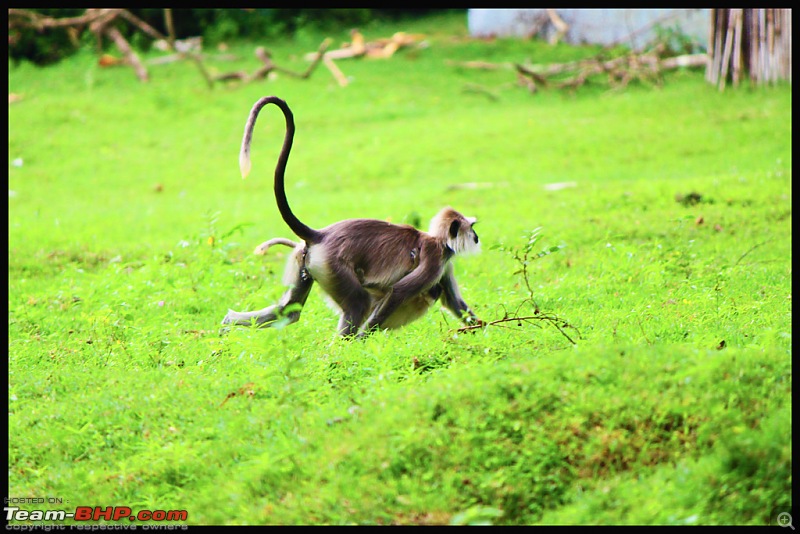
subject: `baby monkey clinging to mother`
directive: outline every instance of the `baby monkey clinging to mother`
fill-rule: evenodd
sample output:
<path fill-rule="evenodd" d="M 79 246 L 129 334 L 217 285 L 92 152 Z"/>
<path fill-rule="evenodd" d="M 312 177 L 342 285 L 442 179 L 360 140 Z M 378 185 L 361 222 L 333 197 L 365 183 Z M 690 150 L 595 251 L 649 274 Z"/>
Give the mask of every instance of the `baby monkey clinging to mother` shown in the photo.
<path fill-rule="evenodd" d="M 250 146 L 256 120 L 261 109 L 268 104 L 275 104 L 285 115 L 286 131 L 274 174 L 274 191 L 278 208 L 282 217 L 291 230 L 302 240 L 299 244 L 279 237 L 262 245 L 264 250 L 272 244 L 282 244 L 294 247 L 284 274 L 284 283 L 289 287 L 278 303 L 258 311 L 244 312 L 229 310 L 222 324 L 267 326 L 284 316 L 292 323 L 297 321 L 315 280 L 340 311 L 339 332 L 341 336 L 365 336 L 375 330 L 398 328 L 420 318 L 440 297 L 448 309 L 466 324 L 482 323 L 462 298 L 455 278 L 451 261 L 454 256 L 480 252 L 480 242 L 473 228 L 476 218 L 466 217 L 449 207 L 443 209 L 432 219 L 428 233 L 407 225 L 399 225 L 375 219 L 347 219 L 318 230 L 311 228 L 299 220 L 290 208 L 285 194 L 284 175 L 295 132 L 293 115 L 286 102 L 276 96 L 267 96 L 258 100 L 252 108 L 245 126 L 240 155 L 240 169 L 244 179 L 251 169 Z"/>

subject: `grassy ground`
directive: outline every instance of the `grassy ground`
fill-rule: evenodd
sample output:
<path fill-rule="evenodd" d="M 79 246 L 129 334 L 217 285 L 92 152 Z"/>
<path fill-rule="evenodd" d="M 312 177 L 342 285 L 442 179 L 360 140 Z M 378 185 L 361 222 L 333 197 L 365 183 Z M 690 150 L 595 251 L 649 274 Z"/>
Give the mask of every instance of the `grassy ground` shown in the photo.
<path fill-rule="evenodd" d="M 395 27 L 363 27 L 368 40 L 402 30 L 428 34 L 428 47 L 402 51 L 389 61 L 340 61 L 352 84 L 340 89 L 323 68 L 306 81 L 285 78 L 208 90 L 190 62 L 153 66 L 151 83 L 139 84 L 128 68 L 102 69 L 88 52 L 46 69 L 9 65 L 9 90 L 25 97 L 9 107 L 9 496 L 64 499 L 57 507 L 106 506 L 188 511 L 188 523 L 522 523 L 763 524 L 791 505 L 791 88 L 715 91 L 698 72 L 672 72 L 661 88 L 638 85 L 617 93 L 597 84 L 570 96 L 552 90 L 533 95 L 515 85 L 512 72 L 461 70 L 445 61 L 565 61 L 594 53 L 593 49 L 508 40 L 467 40 L 463 19 L 450 16 Z M 240 180 L 237 163 L 242 127 L 252 102 L 267 93 L 282 96 L 294 110 L 298 131 L 287 175 L 287 195 L 297 215 L 315 228 L 352 216 L 424 223 L 444 204 L 478 217 L 484 253 L 455 264 L 464 297 L 485 321 L 533 313 L 532 301 L 560 322 L 502 323 L 473 334 L 458 333 L 455 319 L 437 311 L 405 329 L 353 343 L 334 339 L 336 320 L 315 289 L 299 323 L 283 329 L 238 329 L 220 337 L 218 326 L 227 309 L 258 309 L 280 297 L 284 251 L 252 256 L 252 247 L 272 236 L 292 237 L 276 210 L 270 183 L 284 123 L 275 108 L 265 109 L 256 131 L 251 178 Z M 303 70 L 302 54 L 316 49 L 324 35 L 310 33 L 268 44 L 277 63 Z M 253 42 L 231 46 L 238 62 L 208 61 L 215 70 L 254 69 Z M 557 246 L 564 247 L 524 266 L 518 260 L 535 228 L 541 228 L 529 255 Z M 468 89 L 471 83 L 492 89 L 498 100 Z M 545 185 L 573 181 L 576 186 L 552 191 Z"/>

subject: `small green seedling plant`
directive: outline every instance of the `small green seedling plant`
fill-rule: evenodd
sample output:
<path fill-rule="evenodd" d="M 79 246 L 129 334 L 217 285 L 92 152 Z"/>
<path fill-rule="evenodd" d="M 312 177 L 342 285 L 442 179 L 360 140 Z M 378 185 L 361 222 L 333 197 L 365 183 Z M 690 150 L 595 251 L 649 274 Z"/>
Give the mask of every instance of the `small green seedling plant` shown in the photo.
<path fill-rule="evenodd" d="M 543 312 L 534 298 L 534 292 L 530 284 L 529 273 L 529 267 L 532 262 L 564 249 L 567 245 L 558 245 L 547 247 L 534 253 L 543 235 L 541 226 L 530 232 L 526 243 L 520 247 L 509 248 L 501 244 L 497 245 L 491 248 L 505 252 L 512 256 L 520 267 L 512 274 L 521 276 L 528 293 L 527 297 L 521 301 L 513 312 L 506 310 L 502 318 L 483 324 L 470 325 L 459 328 L 459 332 L 474 330 L 481 327 L 503 325 L 509 322 L 516 322 L 519 327 L 524 323 L 538 326 L 537 322 L 544 321 L 559 330 L 572 344 L 577 344 L 563 329 L 569 329 L 574 330 L 580 339 L 580 333 L 577 328 L 553 313 Z M 520 311 L 524 309 L 526 305 L 532 307 L 532 315 L 521 315 Z"/>

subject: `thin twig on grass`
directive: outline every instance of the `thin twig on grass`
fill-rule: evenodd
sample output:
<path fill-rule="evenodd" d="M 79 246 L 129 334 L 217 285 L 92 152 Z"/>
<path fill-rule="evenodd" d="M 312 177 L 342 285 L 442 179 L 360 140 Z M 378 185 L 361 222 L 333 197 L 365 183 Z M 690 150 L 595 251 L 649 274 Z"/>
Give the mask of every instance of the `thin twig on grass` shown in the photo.
<path fill-rule="evenodd" d="M 754 250 L 761 246 L 762 246 L 768 242 L 769 241 L 764 241 L 762 242 L 757 244 L 753 246 L 749 249 L 743 254 L 742 254 L 734 264 L 734 266 L 738 265 L 746 256 Z"/>
<path fill-rule="evenodd" d="M 534 315 L 524 316 L 513 315 L 485 323 L 469 325 L 458 328 L 457 332 L 467 332 L 472 331 L 489 326 L 505 326 L 504 323 L 515 322 L 521 327 L 523 322 L 532 324 L 536 321 L 543 321 L 549 323 L 557 329 L 569 341 L 573 344 L 577 344 L 564 330 L 564 328 L 571 328 L 577 332 L 579 338 L 581 337 L 578 329 L 561 318 L 553 314 L 539 312 Z"/>

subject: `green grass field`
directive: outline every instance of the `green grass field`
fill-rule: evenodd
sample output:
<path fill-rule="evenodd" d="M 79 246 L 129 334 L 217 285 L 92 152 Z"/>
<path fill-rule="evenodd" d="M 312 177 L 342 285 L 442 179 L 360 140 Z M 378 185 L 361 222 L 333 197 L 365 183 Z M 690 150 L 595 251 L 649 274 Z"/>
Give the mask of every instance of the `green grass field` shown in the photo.
<path fill-rule="evenodd" d="M 791 356 L 791 247 L 792 233 L 791 86 L 716 91 L 697 70 L 668 73 L 661 88 L 636 84 L 619 93 L 597 82 L 571 95 L 552 89 L 533 94 L 516 84 L 513 72 L 466 70 L 446 61 L 565 61 L 595 54 L 597 49 L 512 40 L 467 40 L 464 18 L 450 15 L 398 26 L 362 27 L 367 40 L 401 31 L 426 33 L 426 47 L 404 49 L 388 60 L 339 60 L 351 83 L 342 89 L 322 66 L 307 81 L 287 77 L 209 90 L 190 61 L 151 67 L 151 83 L 139 84 L 128 67 L 102 69 L 88 50 L 48 69 L 9 65 L 9 91 L 24 97 L 9 107 L 9 497 L 54 499 L 56 504 L 15 504 L 24 510 L 119 506 L 139 510 L 187 510 L 187 524 L 766 524 L 792 505 Z M 533 315 L 535 307 L 558 320 L 505 321 L 468 334 L 448 313 L 435 311 L 406 328 L 357 342 L 335 339 L 336 319 L 315 288 L 299 322 L 283 329 L 237 329 L 220 336 L 219 324 L 228 309 L 259 309 L 279 299 L 286 248 L 255 257 L 253 247 L 272 236 L 294 237 L 279 216 L 272 192 L 272 174 L 283 134 L 283 119 L 272 105 L 262 112 L 253 143 L 253 171 L 246 181 L 238 175 L 238 150 L 246 114 L 257 98 L 271 93 L 288 100 L 298 131 L 287 172 L 287 196 L 298 217 L 316 228 L 353 216 L 423 224 L 445 204 L 478 218 L 483 254 L 455 262 L 463 296 L 484 321 Z M 255 70 L 254 46 L 266 45 L 278 64 L 301 71 L 325 35 L 307 32 L 283 42 L 232 44 L 237 61 L 207 61 L 213 71 Z M 497 101 L 470 89 L 478 84 L 497 94 Z M 533 259 L 538 252 L 560 246 L 557 252 Z M 575 186 L 553 190 L 546 185 L 565 182 Z"/>

